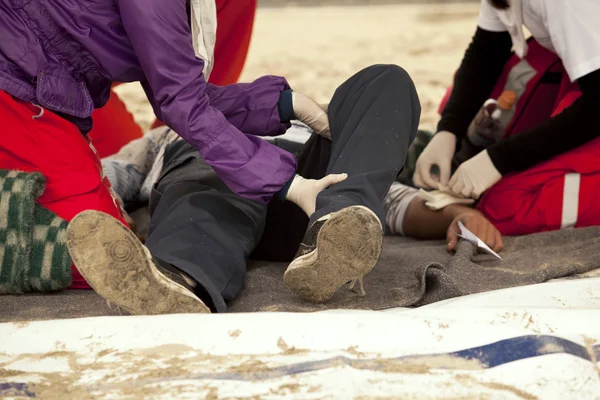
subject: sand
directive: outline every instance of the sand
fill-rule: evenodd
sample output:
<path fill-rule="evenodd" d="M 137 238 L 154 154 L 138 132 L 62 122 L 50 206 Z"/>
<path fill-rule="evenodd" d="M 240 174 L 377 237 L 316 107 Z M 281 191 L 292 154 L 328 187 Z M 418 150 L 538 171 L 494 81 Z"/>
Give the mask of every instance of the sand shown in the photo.
<path fill-rule="evenodd" d="M 305 7 L 259 8 L 248 58 L 241 80 L 248 81 L 267 74 L 284 75 L 296 91 L 304 92 L 319 102 L 327 102 L 338 85 L 354 73 L 367 66 L 380 63 L 388 63 L 400 65 L 410 73 L 416 85 L 422 105 L 421 129 L 433 129 L 438 120 L 437 109 L 440 100 L 449 84 L 475 29 L 478 9 L 478 3 L 426 5 L 420 4 L 359 6 L 347 7 Z M 152 111 L 139 84 L 126 84 L 116 89 L 141 125 L 146 129 L 154 118 Z"/>

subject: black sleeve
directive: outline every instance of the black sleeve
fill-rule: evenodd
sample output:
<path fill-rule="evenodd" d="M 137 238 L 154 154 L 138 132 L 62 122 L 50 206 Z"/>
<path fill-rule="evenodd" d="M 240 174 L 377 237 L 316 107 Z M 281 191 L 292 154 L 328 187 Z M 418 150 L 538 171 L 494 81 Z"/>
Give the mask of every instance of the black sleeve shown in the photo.
<path fill-rule="evenodd" d="M 503 69 L 511 54 L 512 42 L 508 32 L 491 32 L 478 27 L 470 45 L 467 50 L 454 80 L 454 86 L 449 100 L 443 111 L 437 130 L 450 132 L 461 138 L 465 136 L 469 125 L 479 110 L 490 95 Z"/>
<path fill-rule="evenodd" d="M 512 172 L 525 170 L 537 164 L 585 144 L 596 138 L 600 135 L 600 69 L 577 80 L 583 94 L 572 105 L 556 116 L 545 121 L 533 129 L 522 132 L 498 143 L 487 149 L 493 163 L 502 175 Z"/>

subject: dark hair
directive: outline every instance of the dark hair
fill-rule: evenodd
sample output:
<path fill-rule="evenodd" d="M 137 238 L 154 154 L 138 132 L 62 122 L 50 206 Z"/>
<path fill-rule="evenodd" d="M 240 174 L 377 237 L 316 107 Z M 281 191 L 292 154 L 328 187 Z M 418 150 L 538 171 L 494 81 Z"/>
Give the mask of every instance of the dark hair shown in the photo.
<path fill-rule="evenodd" d="M 510 5 L 508 0 L 489 0 L 490 4 L 494 7 L 498 9 L 503 10 L 507 9 L 511 6 Z"/>

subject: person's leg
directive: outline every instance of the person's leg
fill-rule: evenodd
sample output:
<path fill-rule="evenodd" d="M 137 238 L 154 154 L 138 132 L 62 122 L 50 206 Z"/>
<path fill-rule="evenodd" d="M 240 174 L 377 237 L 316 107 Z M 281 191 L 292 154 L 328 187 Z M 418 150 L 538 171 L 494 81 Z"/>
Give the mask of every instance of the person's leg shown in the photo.
<path fill-rule="evenodd" d="M 514 174 L 504 178 L 486 192 L 479 201 L 477 208 L 503 235 L 522 235 L 551 230 L 560 229 L 565 178 L 565 171 L 558 169 L 549 170 L 537 167 L 519 174 Z"/>
<path fill-rule="evenodd" d="M 262 234 L 267 205 L 244 199 L 232 192 L 203 160 L 195 148 L 181 140 L 169 145 L 165 153 L 163 172 L 154 189 L 150 206 L 151 218 L 149 235 L 144 246 L 132 235 L 125 236 L 115 222 L 90 215 L 68 229 L 71 237 L 94 226 L 111 233 L 100 237 L 82 234 L 73 240 L 78 257 L 85 260 L 82 270 L 96 291 L 112 302 L 136 314 L 148 314 L 208 311 L 205 304 L 213 311 L 226 312 L 226 301 L 233 299 L 242 289 L 246 272 L 246 259 Z M 118 246 L 125 247 L 119 252 L 127 255 L 119 256 Z M 127 276 L 127 288 L 122 282 Z M 116 251 L 104 251 L 113 247 Z"/>
<path fill-rule="evenodd" d="M 390 186 L 403 167 L 408 150 L 416 134 L 420 118 L 420 104 L 414 84 L 408 74 L 401 67 L 390 65 L 376 65 L 368 68 L 358 73 L 337 89 L 328 109 L 332 138 L 332 142 L 319 138 L 321 143 L 315 144 L 315 148 L 323 147 L 317 157 L 313 149 L 306 147 L 307 154 L 299 153 L 299 163 L 306 164 L 308 172 L 317 173 L 319 177 L 329 174 L 348 173 L 348 179 L 321 192 L 317 199 L 316 211 L 311 217 L 312 223 L 324 215 L 352 205 L 362 205 L 374 211 L 381 222 L 386 222 L 382 202 Z M 327 167 L 323 172 L 323 163 L 326 159 L 327 147 L 331 148 Z"/>
<path fill-rule="evenodd" d="M 164 268 L 154 260 L 148 250 L 127 227 L 113 217 L 101 212 L 89 210 L 76 215 L 69 224 L 67 230 L 67 244 L 71 256 L 86 280 L 95 291 L 109 302 L 135 315 L 148 315 L 174 313 L 209 313 L 209 309 L 194 293 L 193 288 L 178 271 Z"/>
<path fill-rule="evenodd" d="M 226 311 L 226 302 L 234 299 L 243 287 L 246 273 L 246 260 L 258 242 L 263 232 L 267 208 L 265 204 L 245 199 L 231 191 L 191 145 L 181 141 L 171 145 L 166 154 L 164 173 L 156 187 L 151 202 L 152 215 L 149 235 L 146 244 L 156 259 L 171 265 L 184 272 L 198 283 L 197 294 L 215 311 Z"/>
<path fill-rule="evenodd" d="M 600 187 L 600 138 L 583 146 L 565 153 L 526 171 L 506 176 L 484 194 L 477 207 L 503 235 L 522 235 L 573 227 L 600 226 L 600 208 L 595 195 Z"/>
<path fill-rule="evenodd" d="M 46 109 L 42 114 L 39 107 L 16 100 L 0 90 L 0 123 L 5 134 L 0 136 L 0 168 L 10 170 L 37 171 L 43 174 L 46 180 L 44 192 L 37 202 L 67 221 L 83 210 L 99 210 L 123 221 L 120 209 L 110 192 L 110 184 L 107 179 L 102 177 L 101 164 L 94 151 L 76 126 Z M 89 286 L 76 269 L 72 266 L 72 289 L 89 289 Z"/>
<path fill-rule="evenodd" d="M 264 236 L 252 257 L 281 260 L 289 260 L 296 256 L 286 272 L 286 282 L 293 291 L 312 301 L 325 301 L 345 282 L 360 278 L 374 267 L 380 254 L 385 219 L 382 201 L 390 186 L 403 166 L 409 146 L 417 131 L 420 114 L 420 106 L 414 85 L 408 74 L 397 66 L 378 65 L 363 70 L 344 83 L 336 92 L 329 106 L 329 117 L 332 141 L 316 135 L 312 136 L 298 155 L 298 173 L 305 178 L 319 179 L 330 173 L 346 173 L 350 176 L 344 181 L 323 191 L 317 198 L 316 211 L 309 220 L 298 207 L 288 202 L 272 202 L 269 206 L 267 225 Z"/>

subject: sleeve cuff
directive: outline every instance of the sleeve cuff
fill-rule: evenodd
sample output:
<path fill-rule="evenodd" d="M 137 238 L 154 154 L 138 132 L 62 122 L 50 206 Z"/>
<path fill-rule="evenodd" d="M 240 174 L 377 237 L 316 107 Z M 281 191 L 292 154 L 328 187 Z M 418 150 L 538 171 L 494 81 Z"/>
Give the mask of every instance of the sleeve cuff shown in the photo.
<path fill-rule="evenodd" d="M 466 136 L 467 130 L 458 124 L 452 121 L 443 119 L 438 122 L 436 133 L 438 132 L 445 131 L 454 134 L 457 138 L 457 140 L 462 138 Z"/>
<path fill-rule="evenodd" d="M 289 122 L 295 118 L 293 106 L 292 95 L 292 89 L 288 89 L 281 92 L 278 103 L 278 111 L 281 122 Z"/>
<path fill-rule="evenodd" d="M 488 154 L 492 163 L 499 173 L 503 176 L 509 173 L 514 172 L 514 168 L 511 164 L 511 157 L 505 157 L 506 154 L 510 154 L 510 147 L 507 153 L 506 148 L 505 142 L 501 142 L 488 147 L 487 150 Z"/>
<path fill-rule="evenodd" d="M 289 180 L 284 185 L 280 190 L 280 191 L 276 193 L 275 197 L 279 199 L 280 200 L 286 200 L 289 189 L 296 175 L 297 174 L 293 174 Z"/>

